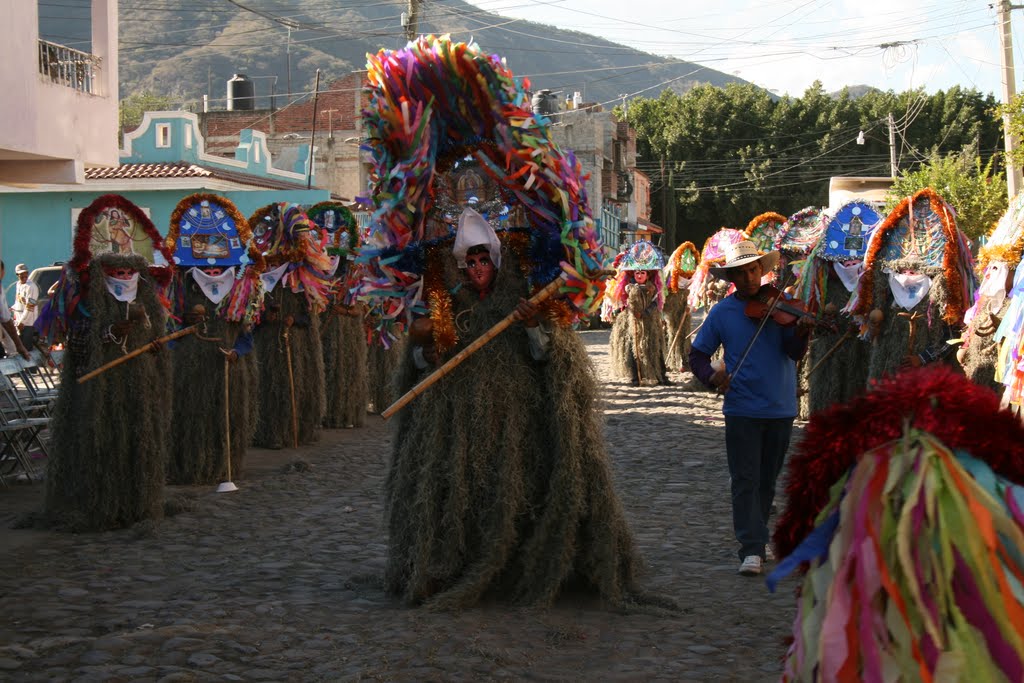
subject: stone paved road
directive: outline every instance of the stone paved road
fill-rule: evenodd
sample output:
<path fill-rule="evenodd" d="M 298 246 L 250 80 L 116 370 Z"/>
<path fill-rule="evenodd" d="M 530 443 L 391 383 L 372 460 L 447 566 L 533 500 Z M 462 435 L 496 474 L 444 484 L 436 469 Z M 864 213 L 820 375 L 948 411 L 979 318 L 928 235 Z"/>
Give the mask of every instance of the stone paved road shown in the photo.
<path fill-rule="evenodd" d="M 776 679 L 793 612 L 792 580 L 776 596 L 768 593 L 762 581 L 739 577 L 731 533 L 722 423 L 718 398 L 681 387 L 636 388 L 607 379 L 607 332 L 583 332 L 603 383 L 609 448 L 616 471 L 619 492 L 646 562 L 643 586 L 678 600 L 680 615 L 622 614 L 570 597 L 549 610 L 513 609 L 494 604 L 454 614 L 404 608 L 378 589 L 386 552 L 381 500 L 388 446 L 388 426 L 373 416 L 364 430 L 329 431 L 319 445 L 298 451 L 254 451 L 239 493 L 219 494 L 207 489 L 175 487 L 169 493 L 182 512 L 154 526 L 84 536 L 8 528 L 16 518 L 40 504 L 41 485 L 0 488 L 0 681 L 150 681 L 759 681 Z"/>

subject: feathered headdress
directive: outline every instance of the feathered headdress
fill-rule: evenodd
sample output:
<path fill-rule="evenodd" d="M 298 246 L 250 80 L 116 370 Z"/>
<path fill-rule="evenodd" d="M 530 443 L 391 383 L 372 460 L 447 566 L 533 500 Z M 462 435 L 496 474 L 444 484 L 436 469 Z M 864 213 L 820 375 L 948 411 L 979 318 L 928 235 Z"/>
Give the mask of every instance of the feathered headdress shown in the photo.
<path fill-rule="evenodd" d="M 455 43 L 448 37 L 421 37 L 400 51 L 384 50 L 368 57 L 368 107 L 364 113 L 367 140 L 364 149 L 372 156 L 372 199 L 375 207 L 369 239 L 361 258 L 370 268 L 359 287 L 360 299 L 388 301 L 383 314 L 405 321 L 429 311 L 422 281 L 427 264 L 424 256 L 435 243 L 426 230 L 426 221 L 432 212 L 439 175 L 469 155 L 494 182 L 507 204 L 521 207 L 529 232 L 529 281 L 534 288 L 542 287 L 561 275 L 567 279 L 562 291 L 580 317 L 596 309 L 605 286 L 599 273 L 602 261 L 601 246 L 590 211 L 579 163 L 571 152 L 563 152 L 550 139 L 546 119 L 532 113 L 526 92 L 498 56 L 484 54 L 476 44 Z"/>

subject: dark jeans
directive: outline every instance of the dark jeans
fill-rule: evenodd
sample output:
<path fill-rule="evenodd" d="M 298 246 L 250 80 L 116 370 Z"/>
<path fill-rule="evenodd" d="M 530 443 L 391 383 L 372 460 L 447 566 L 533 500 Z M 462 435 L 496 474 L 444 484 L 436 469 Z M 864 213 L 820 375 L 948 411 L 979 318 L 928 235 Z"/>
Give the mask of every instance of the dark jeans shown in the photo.
<path fill-rule="evenodd" d="M 734 532 L 740 545 L 739 556 L 740 560 L 750 555 L 765 556 L 765 545 L 769 542 L 768 520 L 775 492 L 776 480 L 783 466 L 792 431 L 793 418 L 757 418 L 725 416 L 727 456 L 731 479 L 731 492 Z"/>

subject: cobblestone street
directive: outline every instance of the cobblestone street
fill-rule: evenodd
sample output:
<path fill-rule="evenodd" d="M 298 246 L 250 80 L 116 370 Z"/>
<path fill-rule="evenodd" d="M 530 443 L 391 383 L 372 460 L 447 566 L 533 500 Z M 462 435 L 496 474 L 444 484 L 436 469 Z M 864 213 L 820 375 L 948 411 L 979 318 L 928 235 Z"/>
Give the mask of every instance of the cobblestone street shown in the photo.
<path fill-rule="evenodd" d="M 678 373 L 672 386 L 640 389 L 608 378 L 607 331 L 582 333 L 602 380 L 607 440 L 619 492 L 645 563 L 642 587 L 678 601 L 680 614 L 620 613 L 579 597 L 567 597 L 551 610 L 512 609 L 495 603 L 453 614 L 406 608 L 379 589 L 386 555 L 381 496 L 389 450 L 389 424 L 372 415 L 364 429 L 327 431 L 318 445 L 296 451 L 250 450 L 247 476 L 235 478 L 240 491 L 221 495 L 208 488 L 172 487 L 167 493 L 178 513 L 156 524 L 88 536 L 10 528 L 42 502 L 42 483 L 0 489 L 0 596 L 0 679 L 12 681 L 488 681 L 765 681 L 777 678 L 795 608 L 792 578 L 773 596 L 761 580 L 740 577 L 732 533 L 720 399 L 711 393 L 686 391 Z"/>

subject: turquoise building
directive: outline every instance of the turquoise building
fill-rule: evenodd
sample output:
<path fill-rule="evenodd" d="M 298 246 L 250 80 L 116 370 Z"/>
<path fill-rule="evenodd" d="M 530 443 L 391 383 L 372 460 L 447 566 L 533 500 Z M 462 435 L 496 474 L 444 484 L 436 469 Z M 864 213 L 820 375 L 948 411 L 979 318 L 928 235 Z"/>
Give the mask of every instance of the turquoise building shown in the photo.
<path fill-rule="evenodd" d="M 120 194 L 145 211 L 162 234 L 166 234 L 171 213 L 181 199 L 193 193 L 206 192 L 228 197 L 245 217 L 269 203 L 281 201 L 309 205 L 330 199 L 346 201 L 324 189 L 307 189 L 308 145 L 302 146 L 292 168 L 282 169 L 273 166 L 264 132 L 243 129 L 233 159 L 206 153 L 196 115 L 188 112 L 146 112 L 140 127 L 126 135 L 118 167 L 86 169 L 84 185 L 64 185 L 0 186 L 0 255 L 11 274 L 6 284 L 13 282 L 13 264 L 24 263 L 31 269 L 69 260 L 74 228 L 79 213 L 101 194 Z"/>

